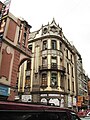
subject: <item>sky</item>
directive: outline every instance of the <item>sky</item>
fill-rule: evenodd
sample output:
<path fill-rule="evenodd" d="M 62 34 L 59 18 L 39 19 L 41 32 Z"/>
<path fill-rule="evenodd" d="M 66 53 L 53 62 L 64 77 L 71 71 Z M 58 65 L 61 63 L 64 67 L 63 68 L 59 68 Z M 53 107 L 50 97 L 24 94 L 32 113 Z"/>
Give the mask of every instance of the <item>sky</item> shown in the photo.
<path fill-rule="evenodd" d="M 85 71 L 85 74 L 89 76 L 90 78 L 90 68 L 89 70 L 90 64 L 90 54 L 89 56 L 90 46 L 89 48 L 90 44 L 90 0 L 11 0 L 10 11 L 13 15 L 17 17 L 21 17 L 23 18 L 32 26 L 31 31 L 32 32 L 37 30 L 41 28 L 42 24 L 45 25 L 52 22 L 53 18 L 54 18 L 57 24 L 59 24 L 60 27 L 62 27 L 62 30 L 66 38 L 67 38 L 69 42 L 72 42 L 75 47 L 76 47 L 78 51 L 81 55 L 83 63 L 83 67 Z M 1 0 L 2 2 L 5 0 Z"/>

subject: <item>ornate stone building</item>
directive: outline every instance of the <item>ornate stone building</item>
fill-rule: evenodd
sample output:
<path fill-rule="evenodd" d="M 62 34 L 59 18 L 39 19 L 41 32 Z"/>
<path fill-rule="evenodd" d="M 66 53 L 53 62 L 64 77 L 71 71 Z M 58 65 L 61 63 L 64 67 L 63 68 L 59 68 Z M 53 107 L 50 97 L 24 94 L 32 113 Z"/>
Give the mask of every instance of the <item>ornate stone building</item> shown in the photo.
<path fill-rule="evenodd" d="M 31 67 L 28 72 L 31 74 L 29 74 L 30 80 L 30 93 L 32 97 L 32 101 L 34 102 L 38 102 L 53 103 L 58 106 L 63 107 L 68 107 L 72 108 L 76 107 L 76 88 L 75 69 L 75 57 L 74 59 L 75 53 L 73 47 L 70 43 L 65 37 L 62 31 L 62 28 L 59 27 L 59 25 L 57 25 L 54 19 L 53 20 L 50 24 L 48 23 L 47 25 L 43 26 L 37 31 L 30 33 L 30 38 L 28 42 L 28 48 L 32 50 Z M 23 69 L 26 71 L 27 66 Z M 28 76 L 26 73 L 26 77 Z M 25 95 L 25 90 L 24 93 Z"/>

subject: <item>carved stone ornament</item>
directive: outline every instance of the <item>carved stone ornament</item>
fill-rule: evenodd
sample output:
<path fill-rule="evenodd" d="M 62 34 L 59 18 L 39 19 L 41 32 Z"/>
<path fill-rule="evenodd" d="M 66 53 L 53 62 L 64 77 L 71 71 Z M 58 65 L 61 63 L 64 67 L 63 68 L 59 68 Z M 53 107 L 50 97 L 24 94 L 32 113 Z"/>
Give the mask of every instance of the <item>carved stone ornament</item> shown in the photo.
<path fill-rule="evenodd" d="M 53 33 L 58 32 L 57 28 L 55 26 L 51 26 L 50 29 L 50 31 L 55 32 Z"/>
<path fill-rule="evenodd" d="M 10 51 L 10 47 L 8 46 L 6 47 L 6 51 L 9 55 L 11 52 Z"/>

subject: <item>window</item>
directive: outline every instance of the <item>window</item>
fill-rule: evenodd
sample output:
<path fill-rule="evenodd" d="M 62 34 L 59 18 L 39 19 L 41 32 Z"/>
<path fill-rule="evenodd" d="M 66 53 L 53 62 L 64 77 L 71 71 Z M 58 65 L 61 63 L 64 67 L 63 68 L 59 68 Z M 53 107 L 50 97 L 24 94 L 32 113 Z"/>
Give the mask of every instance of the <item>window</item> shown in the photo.
<path fill-rule="evenodd" d="M 64 74 L 62 72 L 61 74 L 60 82 L 61 86 L 60 86 L 63 90 L 64 88 Z"/>
<path fill-rule="evenodd" d="M 74 80 L 72 83 L 72 90 L 74 93 Z"/>
<path fill-rule="evenodd" d="M 42 60 L 42 65 L 43 67 L 47 67 L 47 57 L 43 57 Z"/>
<path fill-rule="evenodd" d="M 20 27 L 18 38 L 18 42 L 20 45 L 20 39 L 21 29 Z"/>
<path fill-rule="evenodd" d="M 26 33 L 24 33 L 23 39 L 22 43 L 24 47 L 25 46 L 26 38 Z"/>
<path fill-rule="evenodd" d="M 60 57 L 60 65 L 63 66 L 63 61 Z"/>
<path fill-rule="evenodd" d="M 30 76 L 26 76 L 25 84 L 25 88 L 30 87 Z"/>
<path fill-rule="evenodd" d="M 32 112 L 23 110 L 20 110 L 19 112 L 15 110 L 11 112 L 10 110 L 6 111 L 0 111 L 1 120 L 81 120 L 75 113 L 71 112 L 72 113 L 68 113 L 64 111 L 59 110 L 61 111 L 59 112 L 58 112 L 54 110 L 52 110 L 52 112 L 45 110 L 47 111 L 43 111 L 43 110 L 38 112 L 38 110 L 36 111 L 32 110 Z"/>
<path fill-rule="evenodd" d="M 57 68 L 57 58 L 56 57 L 52 57 L 51 60 L 51 68 Z"/>
<path fill-rule="evenodd" d="M 66 50 L 66 56 L 68 59 L 68 50 Z"/>
<path fill-rule="evenodd" d="M 71 61 L 73 64 L 72 54 L 71 56 Z"/>
<path fill-rule="evenodd" d="M 60 112 L 59 115 L 60 120 L 68 120 L 68 116 L 66 112 Z"/>
<path fill-rule="evenodd" d="M 43 50 L 46 50 L 47 48 L 47 41 L 45 41 L 47 40 L 43 41 Z"/>
<path fill-rule="evenodd" d="M 8 29 L 6 33 L 6 38 L 11 41 L 14 42 L 15 38 L 15 34 L 17 29 L 17 23 L 12 19 L 11 18 L 8 22 Z M 2 32 L 4 32 L 5 22 L 6 24 L 5 20 L 6 22 L 6 18 L 1 20 L 3 21 L 0 23 L 0 28 L 1 26 L 0 30 L 1 28 Z"/>
<path fill-rule="evenodd" d="M 29 45 L 28 46 L 28 47 L 31 51 L 32 49 L 32 44 L 31 44 Z"/>
<path fill-rule="evenodd" d="M 42 74 L 42 79 L 41 86 L 47 86 L 47 74 L 45 73 Z"/>
<path fill-rule="evenodd" d="M 27 31 L 27 27 L 25 25 L 25 31 Z"/>
<path fill-rule="evenodd" d="M 26 70 L 30 70 L 31 68 L 31 61 L 27 61 L 27 66 Z"/>
<path fill-rule="evenodd" d="M 54 40 L 51 41 L 52 49 L 56 49 L 57 48 L 56 43 L 56 41 Z"/>
<path fill-rule="evenodd" d="M 71 120 L 81 120 L 76 114 L 72 112 L 70 115 L 71 115 Z"/>
<path fill-rule="evenodd" d="M 70 81 L 68 77 L 68 90 L 70 90 Z"/>
<path fill-rule="evenodd" d="M 69 63 L 67 63 L 67 72 L 69 75 Z"/>
<path fill-rule="evenodd" d="M 57 74 L 55 73 L 51 73 L 51 85 L 52 87 L 56 87 L 57 85 Z"/>
<path fill-rule="evenodd" d="M 60 49 L 62 52 L 62 43 L 60 41 Z"/>
<path fill-rule="evenodd" d="M 57 63 L 57 61 L 56 57 L 52 57 L 51 61 L 52 59 L 51 63 Z"/>
<path fill-rule="evenodd" d="M 71 68 L 72 76 L 73 77 L 74 77 L 73 72 L 73 67 Z"/>

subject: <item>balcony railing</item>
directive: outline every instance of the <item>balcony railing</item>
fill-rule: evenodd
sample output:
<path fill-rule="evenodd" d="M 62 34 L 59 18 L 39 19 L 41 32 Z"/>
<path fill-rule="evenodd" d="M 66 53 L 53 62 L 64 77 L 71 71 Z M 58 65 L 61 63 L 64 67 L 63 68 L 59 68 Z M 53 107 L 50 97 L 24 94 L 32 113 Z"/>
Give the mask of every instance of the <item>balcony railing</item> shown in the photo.
<path fill-rule="evenodd" d="M 54 56 L 60 56 L 62 59 L 63 53 L 63 52 L 59 50 L 51 50 L 53 49 L 49 50 L 48 49 L 43 51 L 42 52 L 42 57 L 49 55 Z"/>
<path fill-rule="evenodd" d="M 48 64 L 39 66 L 39 70 L 41 71 L 48 70 L 46 71 L 50 70 L 53 70 L 65 72 L 66 70 L 67 69 L 63 66 L 58 65 L 55 63 L 50 63 L 52 64 Z"/>

